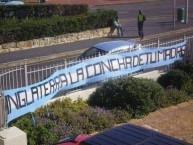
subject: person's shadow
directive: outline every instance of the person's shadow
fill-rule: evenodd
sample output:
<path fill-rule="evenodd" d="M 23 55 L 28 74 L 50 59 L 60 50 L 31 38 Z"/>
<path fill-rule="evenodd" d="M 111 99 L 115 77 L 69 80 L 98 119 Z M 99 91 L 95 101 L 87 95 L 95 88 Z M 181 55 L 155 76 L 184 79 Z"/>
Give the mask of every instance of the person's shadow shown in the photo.
<path fill-rule="evenodd" d="M 117 32 L 116 28 L 112 27 L 111 27 L 109 32 L 107 36 L 109 38 L 138 38 L 138 36 L 120 36 L 117 34 L 116 30 Z M 116 35 L 112 35 L 115 33 L 116 32 Z"/>

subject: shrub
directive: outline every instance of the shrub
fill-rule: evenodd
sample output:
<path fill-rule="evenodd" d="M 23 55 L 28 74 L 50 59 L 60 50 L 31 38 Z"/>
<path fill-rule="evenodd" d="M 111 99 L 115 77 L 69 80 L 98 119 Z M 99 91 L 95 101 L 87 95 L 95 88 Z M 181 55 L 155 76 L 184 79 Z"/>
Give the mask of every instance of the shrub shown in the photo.
<path fill-rule="evenodd" d="M 125 110 L 121 110 L 121 109 L 116 108 L 110 111 L 113 113 L 115 117 L 114 118 L 117 124 L 122 123 L 128 122 L 128 120 L 130 120 L 132 118 L 131 113 Z"/>
<path fill-rule="evenodd" d="M 99 11 L 82 15 L 70 16 L 63 17 L 55 16 L 51 18 L 44 18 L 35 20 L 33 19 L 17 20 L 19 19 L 4 20 L 0 20 L 0 34 L 1 32 L 0 39 L 0 44 L 4 43 L 22 41 L 45 37 L 52 37 L 58 35 L 83 31 L 107 27 L 111 26 L 113 19 L 113 18 L 117 16 L 117 12 L 112 10 L 101 10 Z"/>
<path fill-rule="evenodd" d="M 182 90 L 189 94 L 192 94 L 193 92 L 193 87 L 191 77 L 185 72 L 183 70 L 175 69 L 176 70 L 171 70 L 165 74 L 161 75 L 158 79 L 159 80 L 157 80 L 159 84 L 163 86 L 164 88 L 171 87 L 175 88 L 179 90 Z"/>
<path fill-rule="evenodd" d="M 190 75 L 193 80 L 193 66 L 190 62 L 186 61 L 187 62 L 183 61 L 176 61 L 174 64 L 175 68 L 174 66 L 174 69 L 178 69 L 182 70 L 188 74 L 189 75 Z"/>
<path fill-rule="evenodd" d="M 89 107 L 79 112 L 79 114 L 82 118 L 83 121 L 88 123 L 84 125 L 86 126 L 84 126 L 87 131 L 88 132 L 90 133 L 96 131 L 101 131 L 107 128 L 109 128 L 116 124 L 115 120 L 114 119 L 115 116 L 114 115 L 111 111 L 101 108 L 97 107 L 95 108 Z"/>
<path fill-rule="evenodd" d="M 130 117 L 129 114 L 120 110 L 114 110 L 112 111 L 97 107 L 95 108 L 90 107 L 81 99 L 76 100 L 78 101 L 73 101 L 68 98 L 61 101 L 56 101 L 46 106 L 42 107 L 38 109 L 33 113 L 34 122 L 30 114 L 25 115 L 11 122 L 11 126 L 16 126 L 27 133 L 28 143 L 30 145 L 46 145 L 50 143 L 53 143 L 63 138 L 71 136 L 75 134 L 88 133 L 92 133 L 96 131 L 100 131 L 113 126 L 118 122 L 122 121 L 127 121 L 126 119 Z"/>
<path fill-rule="evenodd" d="M 1 19 L 16 18 L 20 19 L 33 18 L 37 19 L 39 18 L 43 18 L 57 16 L 66 16 L 75 15 L 86 14 L 88 11 L 88 5 L 81 4 L 77 5 L 73 4 L 75 5 L 56 4 L 47 4 L 45 5 L 7 5 L 1 5 L 0 8 L 0 17 Z"/>
<path fill-rule="evenodd" d="M 163 103 L 162 101 L 165 96 L 165 93 L 163 88 L 158 84 L 152 80 L 139 78 L 127 77 L 128 78 L 123 78 L 115 80 L 111 80 L 103 84 L 102 87 L 97 88 L 97 89 L 89 98 L 88 103 L 93 106 L 106 107 L 104 108 L 111 109 L 118 108 L 126 110 L 132 113 L 133 116 L 143 115 L 155 110 L 158 108 L 162 107 Z"/>
<path fill-rule="evenodd" d="M 166 90 L 166 100 L 167 98 L 166 103 L 166 107 L 172 105 L 176 105 L 183 102 L 187 101 L 191 99 L 191 97 L 183 91 L 175 89 L 176 88 L 169 88 L 167 89 Z"/>
<path fill-rule="evenodd" d="M 50 143 L 50 142 L 54 142 L 59 139 L 58 138 L 58 137 L 51 133 L 49 129 L 51 128 L 49 124 L 51 123 L 46 119 L 42 119 L 41 122 L 41 124 L 37 117 L 36 120 L 36 124 L 33 122 L 30 114 L 26 114 L 28 115 L 25 115 L 12 122 L 11 126 L 15 126 L 19 128 L 25 132 L 26 132 L 27 136 L 27 140 L 29 145 L 38 145 L 36 144 L 42 145 L 46 145 Z"/>

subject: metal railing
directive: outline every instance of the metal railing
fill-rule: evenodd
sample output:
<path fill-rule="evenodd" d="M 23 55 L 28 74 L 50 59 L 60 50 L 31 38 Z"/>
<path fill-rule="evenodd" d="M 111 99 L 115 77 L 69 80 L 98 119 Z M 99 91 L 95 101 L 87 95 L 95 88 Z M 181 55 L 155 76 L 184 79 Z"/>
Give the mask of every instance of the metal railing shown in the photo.
<path fill-rule="evenodd" d="M 2 89 L 3 90 L 7 90 L 22 87 L 36 83 L 41 81 L 48 77 L 52 74 L 57 70 L 58 70 L 69 67 L 70 65 L 74 65 L 76 63 L 80 63 L 77 61 L 73 61 L 68 59 L 62 58 L 63 59 L 48 61 L 50 62 L 44 62 L 36 64 L 32 64 L 17 66 L 10 68 L 5 68 L 0 70 L 0 85 Z M 164 47 L 173 45 L 177 44 L 181 42 L 187 41 L 187 47 L 185 56 L 186 60 L 188 60 L 192 61 L 193 59 L 192 55 L 193 49 L 193 31 L 192 33 L 180 34 L 180 35 L 168 37 L 149 40 L 145 42 L 142 42 L 142 48 L 146 47 L 154 49 L 159 49 L 159 47 Z M 170 67 L 166 66 L 165 67 L 161 67 L 162 70 L 166 70 Z M 150 69 L 144 71 L 151 71 L 151 69 Z M 96 56 L 92 56 L 92 58 L 94 57 Z M 161 68 L 157 68 L 155 69 L 159 69 Z"/>

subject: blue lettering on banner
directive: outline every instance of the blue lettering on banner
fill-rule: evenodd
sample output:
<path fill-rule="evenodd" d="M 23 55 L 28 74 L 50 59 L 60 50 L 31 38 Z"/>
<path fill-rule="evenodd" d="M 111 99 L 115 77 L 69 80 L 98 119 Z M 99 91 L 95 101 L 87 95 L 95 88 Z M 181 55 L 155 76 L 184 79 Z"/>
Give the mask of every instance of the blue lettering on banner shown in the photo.
<path fill-rule="evenodd" d="M 38 83 L 28 86 L 11 90 L 7 90 L 3 91 L 6 98 L 7 107 L 8 111 L 8 116 L 7 123 L 16 118 L 29 112 L 33 111 L 37 108 L 41 106 L 50 99 L 57 93 L 61 90 L 66 90 L 83 85 L 89 83 L 101 81 L 109 78 L 127 74 L 135 72 L 144 69 L 150 68 L 157 67 L 170 64 L 177 60 L 182 60 L 184 55 L 186 46 L 186 42 L 182 42 L 182 43 L 168 47 L 152 48 L 143 48 L 139 50 L 130 52 L 126 52 L 117 54 L 107 55 L 94 58 L 87 60 L 81 62 L 73 66 L 60 70 L 56 71 L 56 72 L 46 79 Z"/>

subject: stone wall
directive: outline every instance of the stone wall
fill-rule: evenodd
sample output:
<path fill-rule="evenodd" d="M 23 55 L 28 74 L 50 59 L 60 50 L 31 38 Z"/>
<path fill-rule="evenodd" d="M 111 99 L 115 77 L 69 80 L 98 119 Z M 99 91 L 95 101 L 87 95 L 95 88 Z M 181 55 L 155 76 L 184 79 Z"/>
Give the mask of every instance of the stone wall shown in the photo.
<path fill-rule="evenodd" d="M 103 37 L 107 37 L 110 31 L 110 28 L 104 28 L 100 29 L 90 30 L 79 32 L 80 33 L 75 33 L 65 34 L 54 37 L 48 37 L 37 39 L 30 40 L 26 41 L 14 42 L 3 44 L 0 45 L 0 53 L 10 52 L 15 51 L 29 49 L 38 47 L 42 47 L 54 45 L 66 43 L 72 42 L 89 39 Z M 113 34 L 114 35 L 115 31 Z"/>

